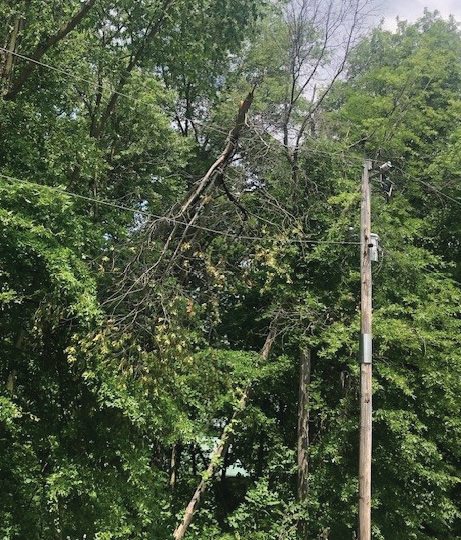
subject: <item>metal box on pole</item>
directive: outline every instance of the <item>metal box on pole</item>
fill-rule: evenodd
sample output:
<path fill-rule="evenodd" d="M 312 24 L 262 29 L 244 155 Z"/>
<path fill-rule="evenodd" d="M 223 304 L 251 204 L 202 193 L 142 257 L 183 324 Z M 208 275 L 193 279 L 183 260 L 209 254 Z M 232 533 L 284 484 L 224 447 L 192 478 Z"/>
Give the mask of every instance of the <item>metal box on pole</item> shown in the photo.
<path fill-rule="evenodd" d="M 369 248 L 370 261 L 374 262 L 378 262 L 379 258 L 379 254 L 381 250 L 380 239 L 378 235 L 374 233 L 370 233 L 370 241 L 368 246 Z"/>

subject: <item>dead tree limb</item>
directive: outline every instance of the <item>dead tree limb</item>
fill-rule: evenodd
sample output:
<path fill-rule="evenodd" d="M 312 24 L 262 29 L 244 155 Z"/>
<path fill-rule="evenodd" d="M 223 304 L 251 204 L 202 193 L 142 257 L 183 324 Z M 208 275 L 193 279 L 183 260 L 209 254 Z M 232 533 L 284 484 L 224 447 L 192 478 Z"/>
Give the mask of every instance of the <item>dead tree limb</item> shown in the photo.
<path fill-rule="evenodd" d="M 213 187 L 219 183 L 238 146 L 239 138 L 242 130 L 246 124 L 247 115 L 253 101 L 256 84 L 240 103 L 233 128 L 229 131 L 223 151 L 200 180 L 194 190 L 185 199 L 176 213 L 172 210 L 169 215 L 162 219 L 158 219 L 150 226 L 149 237 L 153 237 L 161 225 L 172 225 L 165 233 L 166 239 L 158 259 L 145 270 L 125 289 L 120 293 L 119 289 L 109 300 L 114 304 L 116 309 L 133 291 L 137 291 L 150 281 L 153 274 L 161 269 L 161 274 L 164 278 L 174 265 L 182 246 L 187 240 L 188 233 L 192 230 L 198 230 L 196 223 L 205 209 L 212 200 L 210 193 Z M 239 202 L 236 206 L 244 213 L 244 207 Z M 161 266 L 167 258 L 166 268 Z M 172 0 L 164 0 L 171 3 Z M 172 253 L 168 255 L 171 248 Z"/>
<path fill-rule="evenodd" d="M 202 195 L 214 182 L 218 175 L 222 175 L 237 147 L 238 140 L 242 129 L 246 124 L 247 115 L 253 101 L 255 87 L 253 87 L 244 100 L 240 102 L 238 113 L 236 117 L 235 125 L 229 133 L 227 138 L 225 147 L 218 159 L 214 162 L 200 181 L 196 189 L 187 199 L 183 204 L 177 218 L 178 219 L 185 215 L 190 206 L 196 203 Z"/>
<path fill-rule="evenodd" d="M 253 385 L 249 384 L 245 390 L 230 421 L 224 429 L 217 447 L 213 453 L 208 466 L 197 488 L 184 513 L 183 519 L 174 532 L 173 536 L 174 540 L 182 540 L 186 533 L 199 503 L 210 482 L 214 475 L 219 469 L 221 465 L 221 461 L 228 447 L 237 424 L 241 419 L 246 408 L 251 398 Z M 276 319 L 271 325 L 269 332 L 263 347 L 259 354 L 262 361 L 266 361 L 277 333 Z"/>
<path fill-rule="evenodd" d="M 174 218 L 176 223 L 167 241 L 164 251 L 165 253 L 169 247 L 170 243 L 173 239 L 179 226 L 178 222 L 183 220 L 188 210 L 193 207 L 200 201 L 202 201 L 202 208 L 204 195 L 212 188 L 216 181 L 222 178 L 225 170 L 236 150 L 241 131 L 246 124 L 247 115 L 253 101 L 254 93 L 256 87 L 254 86 L 243 101 L 240 102 L 239 107 L 234 126 L 229 132 L 226 142 L 224 150 L 201 179 L 196 188 L 187 198 L 183 203 L 179 212 Z M 190 220 L 185 222 L 185 231 L 183 232 L 182 239 L 193 225 L 199 216 L 199 212 L 195 212 Z"/>

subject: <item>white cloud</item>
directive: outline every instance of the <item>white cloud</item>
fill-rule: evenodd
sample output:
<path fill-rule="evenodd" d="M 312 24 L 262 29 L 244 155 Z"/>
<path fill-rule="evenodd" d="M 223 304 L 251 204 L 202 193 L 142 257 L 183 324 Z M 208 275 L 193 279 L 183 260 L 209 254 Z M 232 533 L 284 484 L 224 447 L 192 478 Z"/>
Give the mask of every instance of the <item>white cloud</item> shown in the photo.
<path fill-rule="evenodd" d="M 407 20 L 410 22 L 414 22 L 423 15 L 425 7 L 430 11 L 439 11 L 444 18 L 448 18 L 452 14 L 457 21 L 461 23 L 461 0 L 407 0 L 403 2 L 400 0 L 387 0 L 380 5 L 378 19 L 383 17 L 385 28 L 392 29 L 396 29 L 396 16 L 403 20 Z"/>

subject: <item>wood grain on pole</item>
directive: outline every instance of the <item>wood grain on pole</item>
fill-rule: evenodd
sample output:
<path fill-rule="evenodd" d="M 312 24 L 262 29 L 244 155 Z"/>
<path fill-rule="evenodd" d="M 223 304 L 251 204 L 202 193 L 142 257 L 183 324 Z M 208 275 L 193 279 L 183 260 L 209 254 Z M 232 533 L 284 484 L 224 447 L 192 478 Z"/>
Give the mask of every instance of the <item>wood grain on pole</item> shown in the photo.
<path fill-rule="evenodd" d="M 372 377 L 371 348 L 363 346 L 361 356 L 360 425 L 359 472 L 359 540 L 371 540 L 371 468 L 372 446 Z M 372 325 L 372 287 L 371 264 L 369 249 L 371 226 L 369 171 L 371 167 L 370 161 L 366 160 L 363 168 L 361 214 L 361 331 L 362 345 L 366 341 L 363 337 L 371 339 Z M 364 358 L 367 353 L 370 358 Z"/>

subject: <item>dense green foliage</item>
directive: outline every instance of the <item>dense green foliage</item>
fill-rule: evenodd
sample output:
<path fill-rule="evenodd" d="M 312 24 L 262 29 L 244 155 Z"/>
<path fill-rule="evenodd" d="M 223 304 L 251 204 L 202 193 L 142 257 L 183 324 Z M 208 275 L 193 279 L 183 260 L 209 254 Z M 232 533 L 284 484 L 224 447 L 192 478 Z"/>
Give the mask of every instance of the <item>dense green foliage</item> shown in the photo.
<path fill-rule="evenodd" d="M 460 538 L 461 342 L 460 144 L 461 34 L 455 23 L 428 12 L 415 24 L 400 23 L 395 33 L 376 28 L 357 41 L 360 3 L 332 2 L 328 20 L 320 8 L 254 0 L 69 2 L 0 1 L 0 16 L 4 37 L 0 51 L 0 335 L 0 539 L 165 539 L 170 537 L 207 466 L 211 451 L 244 393 L 251 387 L 251 401 L 232 428 L 232 441 L 187 533 L 187 538 L 264 540 L 300 538 L 301 521 L 310 539 L 355 539 L 357 504 L 359 382 L 358 347 L 360 288 L 358 234 L 361 165 L 364 157 L 394 164 L 390 174 L 373 178 L 373 229 L 383 240 L 383 254 L 374 269 L 374 355 L 373 538 L 387 540 Z M 309 388 L 309 488 L 306 500 L 297 500 L 296 454 L 300 352 L 309 349 L 312 358 Z M 253 87 L 254 99 L 236 150 L 202 194 L 195 190 L 222 150 L 240 103 Z M 271 328 L 277 329 L 268 358 L 258 354 Z M 19 54 L 42 63 L 33 65 Z"/>

